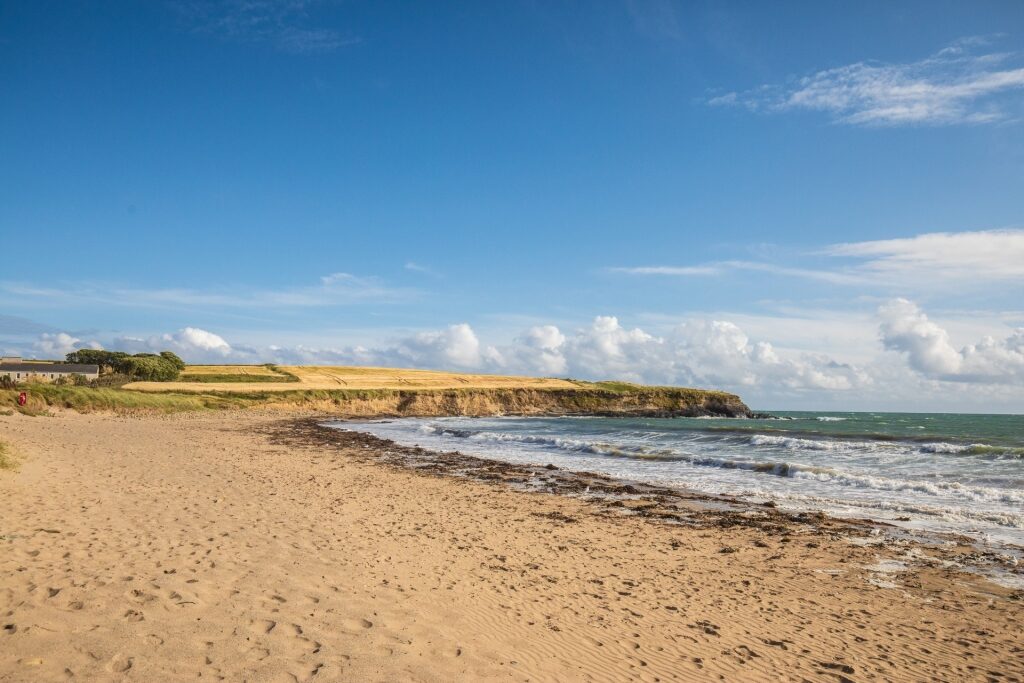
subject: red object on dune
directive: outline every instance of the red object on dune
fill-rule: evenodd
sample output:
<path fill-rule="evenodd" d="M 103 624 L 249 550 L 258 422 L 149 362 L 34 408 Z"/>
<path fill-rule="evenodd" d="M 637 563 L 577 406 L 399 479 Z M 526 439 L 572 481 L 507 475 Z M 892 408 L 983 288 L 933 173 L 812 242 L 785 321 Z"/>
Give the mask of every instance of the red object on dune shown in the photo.
<path fill-rule="evenodd" d="M 24 406 L 27 402 L 27 392 L 20 392 L 17 400 L 19 406 Z"/>

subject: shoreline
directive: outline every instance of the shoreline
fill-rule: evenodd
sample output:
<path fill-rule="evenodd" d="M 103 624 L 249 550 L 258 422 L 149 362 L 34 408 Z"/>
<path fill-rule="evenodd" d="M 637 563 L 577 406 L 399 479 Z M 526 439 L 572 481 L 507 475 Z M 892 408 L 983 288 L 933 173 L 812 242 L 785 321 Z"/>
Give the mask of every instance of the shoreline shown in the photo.
<path fill-rule="evenodd" d="M 370 460 L 434 476 L 464 478 L 506 486 L 514 491 L 547 493 L 580 498 L 595 507 L 595 514 L 633 515 L 653 521 L 694 527 L 742 526 L 768 533 L 783 533 L 797 525 L 808 525 L 821 534 L 841 534 L 872 546 L 889 545 L 894 548 L 927 547 L 932 554 L 929 558 L 915 557 L 914 561 L 950 563 L 1004 587 L 1024 593 L 1024 563 L 1017 561 L 1024 549 L 1014 545 L 996 546 L 960 533 L 908 529 L 877 518 L 839 516 L 816 510 L 784 510 L 771 501 L 758 501 L 630 480 L 592 472 L 563 469 L 552 465 L 525 465 L 453 451 L 441 451 L 403 444 L 365 432 L 325 426 L 325 422 L 344 424 L 356 420 L 315 417 L 296 419 L 274 438 L 281 444 L 303 442 L 320 446 L 341 446 L 370 450 Z"/>
<path fill-rule="evenodd" d="M 564 470 L 541 470 L 544 482 L 565 480 L 568 496 L 525 485 L 536 472 L 468 456 L 414 454 L 432 464 L 411 468 L 395 447 L 315 425 L 334 416 L 286 416 L 268 411 L 137 417 L 67 413 L 45 418 L 0 416 L 0 439 L 9 442 L 21 461 L 20 471 L 0 476 L 0 680 L 185 681 L 198 677 L 231 680 L 517 680 L 954 680 L 979 679 L 1024 680 L 1024 651 L 1017 639 L 1024 621 L 1024 596 L 948 564 L 928 548 L 899 540 L 873 545 L 875 527 L 815 516 L 789 516 L 771 508 L 717 506 L 598 477 L 585 480 Z M 587 486 L 609 489 L 607 508 L 578 494 Z"/>

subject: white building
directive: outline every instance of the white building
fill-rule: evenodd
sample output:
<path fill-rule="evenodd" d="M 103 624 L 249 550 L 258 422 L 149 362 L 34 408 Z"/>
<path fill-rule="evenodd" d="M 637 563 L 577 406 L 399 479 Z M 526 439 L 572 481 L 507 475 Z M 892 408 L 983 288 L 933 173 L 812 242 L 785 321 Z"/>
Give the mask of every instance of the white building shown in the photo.
<path fill-rule="evenodd" d="M 71 375 L 81 375 L 90 380 L 97 379 L 99 375 L 99 365 L 40 362 L 25 362 L 19 357 L 2 357 L 0 361 L 0 377 L 7 377 L 16 382 L 24 382 L 34 377 L 52 380 Z"/>

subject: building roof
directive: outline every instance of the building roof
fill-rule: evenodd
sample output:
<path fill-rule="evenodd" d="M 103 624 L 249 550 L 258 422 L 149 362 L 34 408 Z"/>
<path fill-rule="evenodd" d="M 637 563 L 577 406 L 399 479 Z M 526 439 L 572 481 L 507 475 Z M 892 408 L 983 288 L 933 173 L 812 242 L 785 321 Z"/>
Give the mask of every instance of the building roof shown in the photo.
<path fill-rule="evenodd" d="M 48 363 L 0 363 L 0 372 L 24 372 L 44 374 L 45 373 L 64 373 L 87 374 L 94 374 L 99 372 L 99 366 L 86 364 Z"/>

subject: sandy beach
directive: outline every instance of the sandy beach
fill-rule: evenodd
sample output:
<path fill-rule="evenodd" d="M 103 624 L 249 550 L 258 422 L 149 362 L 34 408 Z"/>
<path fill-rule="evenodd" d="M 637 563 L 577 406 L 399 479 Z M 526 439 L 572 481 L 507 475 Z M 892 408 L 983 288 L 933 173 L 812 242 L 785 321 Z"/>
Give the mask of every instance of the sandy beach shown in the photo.
<path fill-rule="evenodd" d="M 701 511 L 683 497 L 620 495 L 601 504 L 573 497 L 573 483 L 553 471 L 551 492 L 516 490 L 527 473 L 447 457 L 415 470 L 385 443 L 340 432 L 321 434 L 313 423 L 278 414 L 235 411 L 155 417 L 62 413 L 52 417 L 0 416 L 0 434 L 21 461 L 20 471 L 0 473 L 0 681 L 181 681 L 711 680 L 873 681 L 878 680 L 1024 680 L 1024 595 L 948 564 L 977 550 L 953 545 L 942 549 L 897 542 L 871 543 L 880 534 L 869 525 L 730 509 Z"/>

